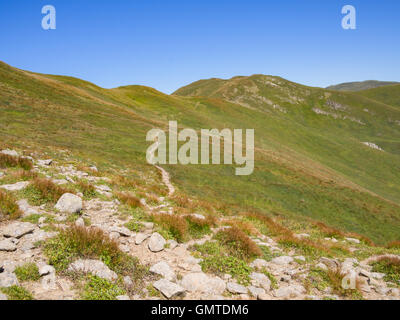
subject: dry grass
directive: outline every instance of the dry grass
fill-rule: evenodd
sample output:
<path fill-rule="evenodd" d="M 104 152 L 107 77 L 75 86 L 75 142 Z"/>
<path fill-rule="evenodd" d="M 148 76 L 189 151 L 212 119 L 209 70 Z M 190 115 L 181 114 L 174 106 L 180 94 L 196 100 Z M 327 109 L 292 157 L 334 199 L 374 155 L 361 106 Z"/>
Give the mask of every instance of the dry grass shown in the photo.
<path fill-rule="evenodd" d="M 346 237 L 350 237 L 358 239 L 362 241 L 370 246 L 375 246 L 374 242 L 372 240 L 365 236 L 355 233 L 350 233 L 344 232 L 336 228 L 331 227 L 321 222 L 314 222 L 314 225 L 322 232 L 327 236 L 329 237 L 342 238 Z"/>
<path fill-rule="evenodd" d="M 221 244 L 229 250 L 231 255 L 235 256 L 239 258 L 247 260 L 254 257 L 262 255 L 262 252 L 258 246 L 242 231 L 236 227 L 230 227 L 218 232 L 215 237 L 219 240 Z"/>
<path fill-rule="evenodd" d="M 9 219 L 16 219 L 22 216 L 22 212 L 20 210 L 18 204 L 17 206 L 16 200 L 12 194 L 7 192 L 0 189 L 0 221 L 2 218 Z"/>
<path fill-rule="evenodd" d="M 23 157 L 16 157 L 0 153 L 0 168 L 17 167 L 23 168 L 25 170 L 31 170 L 33 167 L 32 161 L 28 159 Z"/>
<path fill-rule="evenodd" d="M 179 242 L 186 240 L 189 226 L 185 218 L 181 216 L 177 215 L 162 214 L 153 215 L 154 222 L 156 222 L 161 228 L 165 230 Z"/>
<path fill-rule="evenodd" d="M 294 237 L 294 236 L 293 232 L 289 229 L 276 222 L 271 218 L 264 215 L 260 213 L 252 212 L 243 214 L 246 217 L 250 219 L 254 219 L 259 221 L 265 225 L 273 235 L 279 236 L 280 235 L 284 235 Z"/>
<path fill-rule="evenodd" d="M 55 183 L 48 179 L 40 178 L 36 178 L 31 182 L 30 186 L 34 187 L 40 194 L 41 198 L 47 201 L 54 203 L 56 203 L 63 194 L 68 193 L 72 193 L 74 192 L 70 190 L 55 184 Z"/>
<path fill-rule="evenodd" d="M 130 193 L 124 192 L 116 192 L 115 195 L 121 202 L 130 206 L 134 208 L 141 207 L 142 207 L 142 205 L 139 198 L 134 195 Z"/>
<path fill-rule="evenodd" d="M 134 189 L 138 187 L 139 185 L 137 182 L 137 181 L 124 177 L 126 176 L 117 175 L 119 176 L 115 176 L 112 180 L 112 184 L 113 184 L 126 188 Z"/>
<path fill-rule="evenodd" d="M 81 181 L 78 182 L 77 185 L 79 189 L 85 197 L 89 198 L 91 197 L 95 197 L 97 193 L 96 192 L 96 188 L 91 184 L 86 181 L 81 180 Z"/>
<path fill-rule="evenodd" d="M 386 247 L 389 249 L 400 249 L 400 241 L 393 241 L 389 243 L 388 243 Z"/>
<path fill-rule="evenodd" d="M 342 282 L 345 275 L 341 273 L 339 269 L 334 270 L 330 269 L 326 272 L 326 273 L 334 293 L 340 296 L 344 296 L 345 297 L 358 299 L 362 298 L 362 294 L 360 292 L 365 282 L 362 278 L 357 276 L 355 280 L 355 288 L 347 289 L 343 288 Z"/>
<path fill-rule="evenodd" d="M 251 222 L 241 220 L 237 219 L 230 219 L 225 223 L 233 227 L 235 227 L 241 230 L 247 234 L 248 235 L 260 236 L 260 232 L 254 226 Z"/>
<path fill-rule="evenodd" d="M 36 179 L 38 176 L 38 174 L 36 172 L 24 170 L 19 170 L 13 173 L 12 172 L 12 177 L 16 178 L 15 179 L 27 181 L 28 180 Z"/>

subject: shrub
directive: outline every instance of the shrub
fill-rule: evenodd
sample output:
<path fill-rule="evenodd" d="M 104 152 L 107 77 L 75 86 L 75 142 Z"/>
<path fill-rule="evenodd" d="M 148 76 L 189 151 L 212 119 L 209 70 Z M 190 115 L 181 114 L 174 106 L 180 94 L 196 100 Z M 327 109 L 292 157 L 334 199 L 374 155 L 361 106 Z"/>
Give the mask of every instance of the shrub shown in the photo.
<path fill-rule="evenodd" d="M 377 261 L 372 264 L 373 269 L 372 270 L 373 272 L 377 272 L 384 273 L 385 275 L 384 280 L 396 283 L 398 286 L 400 283 L 400 258 L 383 256 L 384 257 L 380 257 Z"/>
<path fill-rule="evenodd" d="M 14 271 L 19 281 L 36 281 L 40 279 L 39 269 L 35 263 L 27 263 L 22 266 L 18 267 Z"/>
<path fill-rule="evenodd" d="M 141 271 L 137 259 L 129 256 L 121 251 L 117 243 L 109 238 L 102 230 L 94 228 L 87 228 L 73 225 L 65 229 L 60 230 L 59 234 L 54 238 L 48 240 L 44 246 L 44 252 L 49 259 L 49 263 L 53 265 L 57 271 L 64 271 L 74 259 L 81 258 L 96 258 L 101 260 L 115 272 L 126 275 L 132 275 Z"/>
<path fill-rule="evenodd" d="M 262 252 L 258 246 L 242 231 L 235 227 L 231 227 L 218 232 L 215 237 L 223 246 L 227 248 L 230 254 L 237 257 L 241 259 L 249 259 L 256 256 L 261 256 Z"/>
<path fill-rule="evenodd" d="M 113 283 L 105 279 L 96 276 L 89 275 L 88 280 L 84 287 L 82 294 L 82 298 L 85 300 L 116 300 L 116 296 L 124 295 L 127 293 L 116 284 Z"/>
<path fill-rule="evenodd" d="M 24 191 L 24 192 L 33 203 L 39 205 L 45 203 L 56 203 L 63 194 L 68 193 L 75 193 L 70 190 L 57 185 L 49 179 L 39 178 L 35 178 L 31 183 Z"/>
<path fill-rule="evenodd" d="M 165 214 L 158 214 L 153 216 L 154 221 L 163 229 L 171 235 L 175 239 L 179 242 L 183 242 L 186 239 L 188 230 L 188 224 L 186 220 L 182 216 Z"/>
<path fill-rule="evenodd" d="M 15 198 L 12 194 L 2 190 L 0 190 L 0 218 L 3 217 L 7 219 L 15 219 L 19 218 L 22 214 L 17 203 Z"/>
<path fill-rule="evenodd" d="M 12 287 L 5 288 L 1 288 L 1 291 L 5 294 L 7 295 L 8 299 L 13 300 L 34 300 L 32 294 L 22 287 L 18 286 L 10 286 Z"/>
<path fill-rule="evenodd" d="M 135 208 L 136 207 L 141 207 L 142 205 L 139 198 L 129 193 L 123 192 L 118 192 L 115 194 L 118 199 L 123 203 Z"/>
<path fill-rule="evenodd" d="M 96 188 L 91 184 L 86 181 L 81 180 L 81 181 L 78 182 L 77 185 L 80 191 L 81 191 L 85 198 L 92 198 L 97 196 Z"/>
<path fill-rule="evenodd" d="M 27 158 L 23 157 L 17 157 L 8 155 L 1 153 L 0 154 L 0 168 L 17 167 L 23 168 L 25 170 L 31 170 L 33 167 L 32 161 Z"/>

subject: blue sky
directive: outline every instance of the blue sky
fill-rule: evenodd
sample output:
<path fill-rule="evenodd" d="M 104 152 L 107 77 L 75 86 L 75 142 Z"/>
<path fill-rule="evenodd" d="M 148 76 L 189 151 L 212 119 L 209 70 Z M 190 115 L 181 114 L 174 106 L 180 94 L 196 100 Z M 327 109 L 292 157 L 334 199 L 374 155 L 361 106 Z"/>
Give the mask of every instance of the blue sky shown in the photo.
<path fill-rule="evenodd" d="M 222 78 L 259 73 L 281 76 L 289 80 L 312 86 L 325 86 L 342 82 L 368 79 L 400 81 L 400 0 L 350 0 L 346 1 L 328 0 L 229 0 L 185 0 L 108 0 L 0 0 L 0 60 L 19 68 L 44 73 L 68 75 L 84 79 L 106 88 L 135 84 L 147 85 L 168 93 L 199 79 L 218 77 Z M 41 27 L 41 8 L 48 4 L 55 6 L 57 13 L 57 30 L 44 31 Z M 344 30 L 341 26 L 341 8 L 348 3 L 357 9 L 357 30 Z"/>

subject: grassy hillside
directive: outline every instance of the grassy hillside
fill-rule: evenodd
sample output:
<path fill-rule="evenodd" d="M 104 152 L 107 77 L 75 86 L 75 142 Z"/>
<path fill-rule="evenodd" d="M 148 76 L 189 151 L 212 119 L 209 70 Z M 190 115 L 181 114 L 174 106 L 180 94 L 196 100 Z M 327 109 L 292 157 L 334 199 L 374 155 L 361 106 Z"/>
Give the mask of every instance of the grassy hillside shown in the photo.
<path fill-rule="evenodd" d="M 330 90 L 343 91 L 360 91 L 370 89 L 377 88 L 390 85 L 395 85 L 400 83 L 396 82 L 379 81 L 373 80 L 367 80 L 369 81 L 357 82 L 351 82 L 334 85 L 327 87 L 326 89 Z"/>
<path fill-rule="evenodd" d="M 359 94 L 363 96 L 377 101 L 385 104 L 400 108 L 400 86 L 399 84 L 397 85 L 393 85 L 379 88 L 366 90 L 359 92 Z"/>
<path fill-rule="evenodd" d="M 366 96 L 306 87 L 275 77 L 257 75 L 250 77 L 238 77 L 228 80 L 213 79 L 200 81 L 179 90 L 173 95 L 166 95 L 151 88 L 139 86 L 130 86 L 107 90 L 81 80 L 72 78 L 37 74 L 19 70 L 0 63 L 0 137 L 2 146 L 10 145 L 46 151 L 55 158 L 60 150 L 66 150 L 74 157 L 95 163 L 102 170 L 112 170 L 113 166 L 141 173 L 155 170 L 145 162 L 145 152 L 150 143 L 145 142 L 146 132 L 152 128 L 166 128 L 169 120 L 177 120 L 181 128 L 254 128 L 256 133 L 256 167 L 253 175 L 245 177 L 234 176 L 234 166 L 165 166 L 180 193 L 207 201 L 227 214 L 255 210 L 268 215 L 281 215 L 302 223 L 317 220 L 347 231 L 363 234 L 380 243 L 397 239 L 400 222 L 400 127 L 392 119 L 400 119 L 400 110 L 396 107 L 378 102 Z M 378 151 L 361 143 L 374 142 L 385 151 Z"/>

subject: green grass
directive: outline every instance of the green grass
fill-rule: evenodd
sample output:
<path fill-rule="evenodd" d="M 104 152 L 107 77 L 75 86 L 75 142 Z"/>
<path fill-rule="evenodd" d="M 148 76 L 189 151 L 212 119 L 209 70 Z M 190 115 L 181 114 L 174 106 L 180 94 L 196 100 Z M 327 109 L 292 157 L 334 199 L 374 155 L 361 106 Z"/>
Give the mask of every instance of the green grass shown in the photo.
<path fill-rule="evenodd" d="M 84 286 L 83 291 L 81 295 L 82 299 L 87 300 L 116 300 L 116 296 L 124 295 L 127 293 L 116 284 L 104 279 L 94 276 L 89 275 L 87 281 L 87 282 Z"/>
<path fill-rule="evenodd" d="M 388 282 L 392 282 L 398 286 L 400 286 L 400 261 L 398 260 L 384 259 L 382 260 L 372 264 L 372 270 L 373 272 L 377 272 L 384 273 L 385 275 L 384 280 Z"/>
<path fill-rule="evenodd" d="M 19 281 L 38 281 L 40 278 L 39 270 L 36 264 L 34 263 L 28 263 L 16 268 L 14 272 L 17 277 Z"/>
<path fill-rule="evenodd" d="M 208 241 L 202 245 L 195 245 L 194 248 L 201 254 L 201 258 L 203 259 L 200 263 L 204 272 L 212 273 L 221 276 L 225 274 L 230 274 L 233 278 L 237 279 L 239 283 L 246 285 L 250 283 L 249 275 L 251 274 L 252 270 L 245 261 L 237 257 L 230 255 L 223 246 L 216 242 L 212 242 Z"/>
<path fill-rule="evenodd" d="M 6 294 L 9 300 L 34 300 L 34 299 L 31 293 L 22 287 L 18 286 L 10 286 L 12 287 L 4 288 L 0 288 L 0 292 L 1 291 L 5 294 Z"/>
<path fill-rule="evenodd" d="M 12 194 L 1 189 L 0 190 L 0 219 L 15 219 L 19 218 L 22 214 L 17 203 L 16 204 L 16 199 L 13 194 Z"/>
<path fill-rule="evenodd" d="M 150 144 L 145 141 L 147 131 L 154 128 L 167 129 L 167 120 L 177 120 L 181 128 L 255 128 L 255 170 L 252 176 L 240 177 L 234 176 L 234 166 L 165 166 L 178 190 L 189 197 L 205 200 L 215 208 L 226 207 L 237 212 L 253 208 L 266 214 L 275 213 L 291 219 L 314 219 L 349 232 L 354 232 L 367 236 L 380 245 L 398 239 L 400 186 L 400 126 L 393 122 L 400 117 L 395 90 L 380 95 L 376 92 L 373 97 L 358 93 L 336 92 L 299 85 L 280 78 L 259 75 L 223 80 L 216 79 L 198 82 L 180 90 L 174 95 L 166 95 L 148 87 L 130 86 L 111 90 L 103 89 L 78 79 L 26 73 L 0 63 L 0 81 L 7 86 L 0 88 L 0 99 L 2 120 L 0 124 L 0 140 L 22 149 L 31 148 L 51 154 L 57 159 L 59 149 L 67 149 L 71 156 L 83 163 L 95 163 L 106 170 L 125 169 L 141 177 L 154 177 L 156 170 L 145 163 L 145 153 Z M 337 119 L 313 112 L 313 107 L 339 114 L 341 118 Z M 374 142 L 386 151 L 380 152 L 364 146 L 360 142 Z M 347 109 L 337 111 L 326 105 L 330 101 L 342 104 Z M 286 114 L 274 108 L 274 104 L 286 109 Z M 153 187 L 161 184 L 157 180 L 152 182 Z M 373 90 L 389 90 L 387 86 Z M 33 198 L 37 195 L 28 188 Z M 204 97 L 191 97 L 195 93 Z M 361 121 L 364 125 L 350 119 Z"/>

